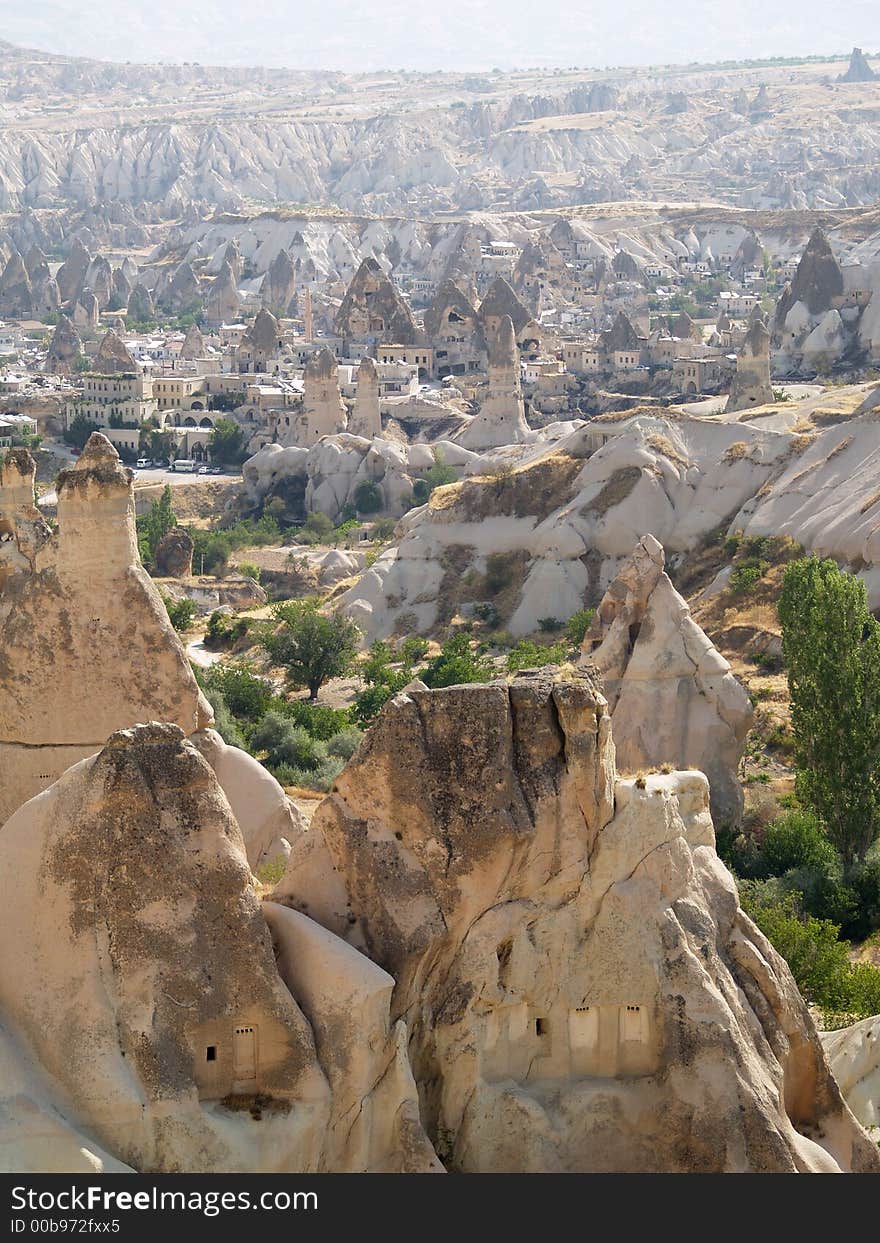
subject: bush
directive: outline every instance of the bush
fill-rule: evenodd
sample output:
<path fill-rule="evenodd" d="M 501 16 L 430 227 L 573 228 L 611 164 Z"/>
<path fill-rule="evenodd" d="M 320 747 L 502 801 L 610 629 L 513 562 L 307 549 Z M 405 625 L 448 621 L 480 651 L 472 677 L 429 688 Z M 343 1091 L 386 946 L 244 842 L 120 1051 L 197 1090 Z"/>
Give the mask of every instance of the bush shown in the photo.
<path fill-rule="evenodd" d="M 367 726 L 374 720 L 385 704 L 396 692 L 389 686 L 385 684 L 376 684 L 368 686 L 356 695 L 353 713 L 354 719 L 362 725 Z"/>
<path fill-rule="evenodd" d="M 414 665 L 426 658 L 429 648 L 429 642 L 420 636 L 409 636 L 399 645 L 398 654 L 401 660 L 410 665 Z"/>
<path fill-rule="evenodd" d="M 539 630 L 543 633 L 551 633 L 560 630 L 563 624 L 561 620 L 555 617 L 538 618 L 538 624 Z"/>
<path fill-rule="evenodd" d="M 566 640 L 571 646 L 580 648 L 584 640 L 586 633 L 593 621 L 595 614 L 595 609 L 581 609 L 571 616 L 566 624 Z"/>
<path fill-rule="evenodd" d="M 162 598 L 172 625 L 177 632 L 184 632 L 191 628 L 196 612 L 196 604 L 186 596 L 180 600 L 174 600 L 163 594 Z"/>
<path fill-rule="evenodd" d="M 310 545 L 333 542 L 334 525 L 328 516 L 320 512 L 313 512 L 308 515 L 304 526 L 295 532 L 296 540 L 299 544 Z"/>
<path fill-rule="evenodd" d="M 765 560 L 760 560 L 752 558 L 748 558 L 737 563 L 732 570 L 728 583 L 730 591 L 736 595 L 742 595 L 749 591 L 758 583 L 769 568 L 769 563 Z"/>
<path fill-rule="evenodd" d="M 478 653 L 471 650 L 470 637 L 466 632 L 462 632 L 446 640 L 440 654 L 431 661 L 421 675 L 423 681 L 431 688 L 439 688 L 448 686 L 490 681 L 498 675 L 496 669 Z"/>
<path fill-rule="evenodd" d="M 523 669 L 541 667 L 552 664 L 561 664 L 565 662 L 568 656 L 568 646 L 562 642 L 552 645 L 540 645 L 528 640 L 520 640 L 507 656 L 507 668 L 511 673 Z"/>
<path fill-rule="evenodd" d="M 363 738 L 363 732 L 355 726 L 351 726 L 333 736 L 327 745 L 328 753 L 347 762 L 357 750 Z"/>
<path fill-rule="evenodd" d="M 269 681 L 254 674 L 243 665 L 230 664 L 226 665 L 214 665 L 207 674 L 205 679 L 206 689 L 218 691 L 222 696 L 229 709 L 236 718 L 256 723 L 266 714 L 275 697 L 275 689 Z"/>
<path fill-rule="evenodd" d="M 821 920 L 801 913 L 793 894 L 778 896 L 772 889 L 753 882 L 743 882 L 740 887 L 742 907 L 786 961 L 804 998 L 823 1011 L 826 1025 L 844 1025 L 880 1012 L 880 969 L 864 963 L 854 964 L 849 963 L 849 943 L 839 939 L 840 928 L 829 920 Z"/>
<path fill-rule="evenodd" d="M 237 747 L 243 750 L 247 750 L 247 744 L 238 722 L 229 709 L 220 690 L 216 688 L 206 688 L 205 694 L 214 712 L 214 728 L 228 745 Z"/>
<path fill-rule="evenodd" d="M 513 569 L 510 554 L 494 553 L 488 557 L 486 562 L 485 585 L 490 594 L 497 595 L 513 582 Z"/>
<path fill-rule="evenodd" d="M 312 737 L 306 730 L 274 710 L 270 710 L 251 733 L 251 748 L 256 753 L 266 753 L 266 766 L 272 768 L 285 764 L 305 770 L 317 768 L 328 756 L 326 744 Z"/>
<path fill-rule="evenodd" d="M 384 503 L 381 491 L 377 484 L 369 480 L 362 480 L 356 487 L 354 495 L 354 503 L 358 513 L 369 514 L 377 512 L 382 509 Z"/>
<path fill-rule="evenodd" d="M 252 579 L 259 583 L 261 575 L 261 568 L 254 563 L 246 562 L 241 562 L 237 566 L 239 574 Z"/>
<path fill-rule="evenodd" d="M 337 757 L 328 757 L 313 768 L 307 769 L 288 764 L 283 764 L 272 767 L 267 764 L 267 768 L 282 786 L 294 786 L 326 793 L 344 767 L 344 762 Z"/>
<path fill-rule="evenodd" d="M 327 742 L 340 732 L 346 730 L 351 724 L 349 709 L 332 708 L 328 706 L 316 704 L 304 699 L 287 700 L 279 698 L 272 702 L 272 708 L 306 730 L 313 738 Z"/>
<path fill-rule="evenodd" d="M 497 607 L 491 602 L 479 602 L 474 605 L 473 611 L 474 617 L 483 622 L 491 628 L 495 627 L 500 620 L 500 616 Z"/>
<path fill-rule="evenodd" d="M 811 811 L 792 811 L 772 822 L 765 831 L 762 853 L 769 875 L 781 876 L 793 868 L 826 866 L 834 864 L 836 856 L 833 848 L 824 833 L 818 818 Z"/>
<path fill-rule="evenodd" d="M 373 524 L 372 535 L 372 540 L 376 542 L 385 542 L 390 540 L 394 534 L 396 526 L 396 519 L 389 517 L 384 517 L 379 519 Z"/>
<path fill-rule="evenodd" d="M 246 618 L 233 619 L 230 615 L 219 610 L 216 610 L 210 615 L 203 645 L 210 650 L 217 650 L 233 646 L 248 630 L 251 622 Z"/>

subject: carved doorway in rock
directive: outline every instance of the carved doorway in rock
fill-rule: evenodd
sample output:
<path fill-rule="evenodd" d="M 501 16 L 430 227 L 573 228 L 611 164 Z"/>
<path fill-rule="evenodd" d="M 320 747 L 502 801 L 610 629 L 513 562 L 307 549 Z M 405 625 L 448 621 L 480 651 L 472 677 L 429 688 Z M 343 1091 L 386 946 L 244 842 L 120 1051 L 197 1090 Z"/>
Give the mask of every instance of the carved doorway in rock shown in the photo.
<path fill-rule="evenodd" d="M 233 1077 L 237 1084 L 243 1084 L 249 1081 L 256 1081 L 257 1075 L 257 1034 L 254 1026 L 244 1026 L 234 1028 L 233 1039 Z"/>

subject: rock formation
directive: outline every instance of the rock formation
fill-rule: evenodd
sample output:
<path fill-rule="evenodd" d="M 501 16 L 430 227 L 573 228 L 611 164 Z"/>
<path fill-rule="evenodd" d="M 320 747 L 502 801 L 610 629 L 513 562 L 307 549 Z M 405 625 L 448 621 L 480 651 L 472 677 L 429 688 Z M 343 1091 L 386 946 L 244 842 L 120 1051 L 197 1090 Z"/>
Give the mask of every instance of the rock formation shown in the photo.
<path fill-rule="evenodd" d="M 183 527 L 173 527 L 160 539 L 155 552 L 156 571 L 160 576 L 167 577 L 185 578 L 191 576 L 194 545 L 192 538 Z"/>
<path fill-rule="evenodd" d="M 72 305 L 78 300 L 84 288 L 86 274 L 91 264 L 91 256 L 79 238 L 76 236 L 66 259 L 56 274 L 56 278 L 62 303 Z"/>
<path fill-rule="evenodd" d="M 506 315 L 501 321 L 496 334 L 490 340 L 488 390 L 486 397 L 482 400 L 478 414 L 459 437 L 459 443 L 468 448 L 477 450 L 522 443 L 529 438 L 529 428 L 525 418 L 521 385 L 519 356 L 512 319 Z"/>
<path fill-rule="evenodd" d="M 850 61 L 847 71 L 838 79 L 843 82 L 866 82 L 875 80 L 878 76 L 868 62 L 861 48 L 855 47 L 851 54 Z"/>
<path fill-rule="evenodd" d="M 861 1124 L 867 1128 L 880 1129 L 880 1016 L 873 1016 L 839 1030 L 822 1033 L 822 1041 L 832 1072 L 849 1107 Z"/>
<path fill-rule="evenodd" d="M 181 360 L 191 361 L 205 356 L 205 344 L 201 331 L 196 323 L 192 323 L 187 329 L 179 356 Z"/>
<path fill-rule="evenodd" d="M 0 276 L 0 316 L 15 318 L 29 318 L 33 312 L 33 299 L 30 279 L 22 257 L 17 251 L 13 251 Z"/>
<path fill-rule="evenodd" d="M 521 334 L 531 319 L 531 313 L 518 297 L 508 282 L 499 276 L 493 281 L 482 300 L 479 309 L 480 321 L 487 341 L 491 342 L 497 335 L 504 317 L 509 317 L 513 324 L 515 339 L 519 340 Z"/>
<path fill-rule="evenodd" d="M 114 268 L 112 273 L 109 305 L 110 309 L 122 312 L 126 312 L 132 289 L 131 285 L 121 268 Z"/>
<path fill-rule="evenodd" d="M 375 360 L 369 357 L 363 357 L 359 365 L 357 376 L 355 401 L 348 428 L 352 434 L 370 439 L 376 436 L 381 436 L 382 430 L 379 395 L 379 378 Z"/>
<path fill-rule="evenodd" d="M 52 336 L 44 367 L 47 372 L 60 375 L 70 375 L 74 371 L 76 362 L 82 355 L 82 344 L 76 328 L 67 316 L 61 314 Z"/>
<path fill-rule="evenodd" d="M 406 1058 L 405 1028 L 390 1021 L 391 977 L 306 917 L 278 907 L 262 910 L 254 892 L 239 826 L 210 765 L 173 725 L 149 724 L 114 733 L 100 753 L 65 773 L 41 798 L 25 804 L 0 830 L 0 1021 L 45 1077 L 44 1097 L 12 1103 L 26 1145 L 53 1113 L 132 1169 L 154 1172 L 428 1171 L 440 1167 L 419 1124 L 416 1091 Z"/>
<path fill-rule="evenodd" d="M 346 342 L 372 340 L 398 344 L 414 344 L 422 339 L 408 305 L 374 258 L 364 258 L 354 275 L 335 318 L 335 330 Z"/>
<path fill-rule="evenodd" d="M 155 318 L 156 311 L 151 291 L 142 284 L 138 283 L 132 289 L 128 299 L 127 308 L 127 315 L 136 322 L 149 322 Z"/>
<path fill-rule="evenodd" d="M 294 849 L 276 897 L 344 937 L 395 976 L 392 1014 L 408 1017 L 409 1050 L 427 1129 L 450 1169 L 464 1171 L 787 1171 L 880 1170 L 880 1157 L 840 1097 L 810 1016 L 785 963 L 739 908 L 735 883 L 715 855 L 706 779 L 696 771 L 617 780 L 608 709 L 592 673 L 556 678 L 542 671 L 499 684 L 405 691 L 389 702 Z"/>
<path fill-rule="evenodd" d="M 282 316 L 289 314 L 296 292 L 296 268 L 287 250 L 282 247 L 271 262 L 261 285 L 260 292 L 264 307 L 269 310 Z"/>
<path fill-rule="evenodd" d="M 208 289 L 204 300 L 205 314 L 208 319 L 216 323 L 233 322 L 238 318 L 240 311 L 240 301 L 235 273 L 232 266 L 228 261 L 224 261 L 223 265 Z"/>
<path fill-rule="evenodd" d="M 74 325 L 78 328 L 89 330 L 97 329 L 100 321 L 100 310 L 98 302 L 94 294 L 86 289 L 76 301 L 71 312 L 71 318 Z"/>
<path fill-rule="evenodd" d="M 33 505 L 34 464 L 26 453 L 9 460 L 0 479 L 0 526 L 8 535 L 0 545 L 0 666 L 15 668 L 16 678 L 0 680 L 0 822 L 76 762 L 100 749 L 112 732 L 148 721 L 173 722 L 190 737 L 211 724 L 212 710 L 201 694 L 161 598 L 138 558 L 131 472 L 122 466 L 114 448 L 102 434 L 94 433 L 74 468 L 63 471 L 58 480 L 58 532 L 50 537 Z M 286 851 L 283 845 L 265 837 L 263 828 L 243 816 L 241 824 L 252 866 Z M 300 816 L 288 802 L 286 840 L 300 832 Z M 246 786 L 250 757 L 230 749 L 239 760 L 237 781 Z M 235 767 L 227 756 L 227 772 Z"/>
<path fill-rule="evenodd" d="M 713 818 L 717 824 L 735 824 L 742 814 L 743 797 L 737 771 L 753 713 L 748 695 L 730 671 L 730 666 L 691 617 L 688 605 L 675 590 L 664 570 L 664 549 L 653 536 L 644 536 L 609 586 L 583 641 L 584 658 L 599 671 L 612 718 L 618 766 L 629 773 L 667 763 L 682 768 L 696 768 L 706 773 L 710 784 Z"/>
<path fill-rule="evenodd" d="M 303 412 L 295 427 L 295 442 L 297 446 L 308 447 L 316 443 L 321 437 L 345 430 L 347 418 L 339 387 L 337 360 L 331 351 L 325 347 L 309 357 L 303 372 L 304 391 Z"/>
<path fill-rule="evenodd" d="M 253 322 L 241 339 L 236 355 L 239 370 L 243 372 L 251 371 L 263 373 L 271 371 L 279 350 L 280 338 L 278 323 L 273 314 L 264 307 L 257 314 Z"/>
<path fill-rule="evenodd" d="M 831 308 L 833 299 L 843 293 L 844 283 L 842 271 L 824 232 L 818 227 L 811 236 L 802 256 L 793 280 L 782 296 L 777 307 L 777 322 L 783 324 L 789 312 L 796 303 L 803 303 L 811 315 L 819 315 Z"/>
<path fill-rule="evenodd" d="M 430 306 L 425 312 L 424 321 L 425 334 L 435 353 L 435 363 L 438 374 L 445 375 L 460 369 L 470 370 L 485 367 L 487 354 L 486 340 L 481 321 L 472 303 L 453 280 L 447 279 L 440 284 Z"/>
<path fill-rule="evenodd" d="M 188 313 L 200 305 L 202 301 L 200 283 L 189 262 L 182 262 L 164 287 L 157 299 L 166 310 L 173 313 Z"/>
<path fill-rule="evenodd" d="M 725 408 L 728 413 L 772 403 L 773 395 L 770 377 L 770 334 L 762 320 L 756 320 L 751 324 L 737 358 L 736 370 L 729 397 Z"/>
<path fill-rule="evenodd" d="M 92 369 L 101 374 L 139 373 L 141 369 L 128 349 L 115 330 L 110 328 L 101 340 L 98 351 L 95 356 Z"/>

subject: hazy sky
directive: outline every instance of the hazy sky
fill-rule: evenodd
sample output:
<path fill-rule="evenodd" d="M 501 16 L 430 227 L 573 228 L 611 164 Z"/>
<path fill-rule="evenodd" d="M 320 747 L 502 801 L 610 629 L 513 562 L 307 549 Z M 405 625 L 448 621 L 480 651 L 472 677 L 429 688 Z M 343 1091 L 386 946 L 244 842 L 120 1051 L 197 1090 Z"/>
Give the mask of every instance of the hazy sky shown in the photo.
<path fill-rule="evenodd" d="M 352 0 L 0 0 L 0 38 L 54 52 L 126 61 L 193 61 L 216 64 L 257 64 L 353 70 L 389 67 L 407 69 L 635 65 L 842 52 L 857 44 L 869 51 L 880 51 L 880 0 L 544 0 L 372 0 L 368 5 Z"/>

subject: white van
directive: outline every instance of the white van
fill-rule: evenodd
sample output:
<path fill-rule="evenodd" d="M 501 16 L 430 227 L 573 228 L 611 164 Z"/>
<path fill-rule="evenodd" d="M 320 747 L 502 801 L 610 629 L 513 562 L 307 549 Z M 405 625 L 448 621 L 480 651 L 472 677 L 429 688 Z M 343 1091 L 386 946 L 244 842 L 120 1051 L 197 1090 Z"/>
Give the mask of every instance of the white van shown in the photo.
<path fill-rule="evenodd" d="M 194 472 L 198 469 L 198 465 L 193 459 L 178 459 L 171 463 L 171 471 L 190 472 Z"/>
<path fill-rule="evenodd" d="M 146 458 L 138 458 L 136 464 L 136 468 L 139 469 L 148 468 L 153 466 L 153 463 L 152 459 Z"/>

